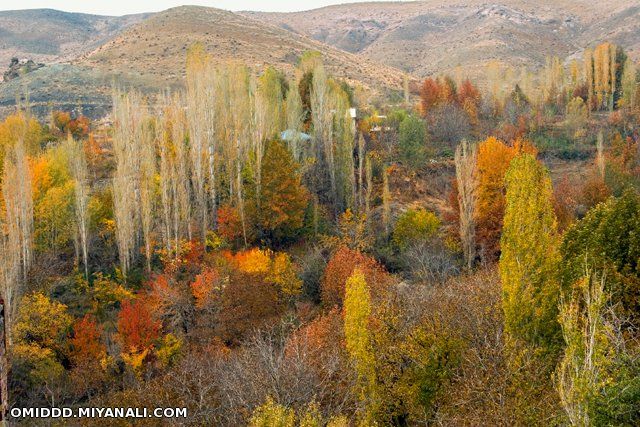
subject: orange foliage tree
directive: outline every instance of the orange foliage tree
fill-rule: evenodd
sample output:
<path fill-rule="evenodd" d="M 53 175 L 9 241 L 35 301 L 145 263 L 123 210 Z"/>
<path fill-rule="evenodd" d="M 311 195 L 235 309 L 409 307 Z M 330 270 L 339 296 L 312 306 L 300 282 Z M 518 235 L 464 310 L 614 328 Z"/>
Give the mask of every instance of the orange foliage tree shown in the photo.
<path fill-rule="evenodd" d="M 89 315 L 85 315 L 84 317 L 76 321 L 73 326 L 73 336 L 70 340 L 70 358 L 72 365 L 77 366 L 90 362 L 98 362 L 106 356 L 106 347 L 101 339 L 102 335 L 102 330 L 93 317 Z"/>
<path fill-rule="evenodd" d="M 253 215 L 264 237 L 275 240 L 281 240 L 295 235 L 303 226 L 304 215 L 309 196 L 307 190 L 302 184 L 298 165 L 285 145 L 281 141 L 275 140 L 268 144 L 262 165 L 262 180 L 260 190 L 253 211 Z"/>
<path fill-rule="evenodd" d="M 344 299 L 346 281 L 357 267 L 365 276 L 366 281 L 371 284 L 372 297 L 374 297 L 385 289 L 391 282 L 391 277 L 379 263 L 374 259 L 356 250 L 353 250 L 343 246 L 337 249 L 327 264 L 321 284 L 321 298 L 324 305 L 330 307 L 336 305 L 341 306 Z"/>
<path fill-rule="evenodd" d="M 511 161 L 518 153 L 525 152 L 536 155 L 536 149 L 529 143 L 518 139 L 511 145 L 507 145 L 494 137 L 490 137 L 479 144 L 477 161 L 478 171 L 478 194 L 476 210 L 477 240 L 480 247 L 480 251 L 487 260 L 495 260 L 499 253 L 499 245 L 505 206 L 505 190 L 504 177 Z"/>
<path fill-rule="evenodd" d="M 123 351 L 133 353 L 147 351 L 153 348 L 155 342 L 159 336 L 161 327 L 160 323 L 153 318 L 151 312 L 142 299 L 136 299 L 134 302 L 124 301 L 121 309 L 118 315 L 117 326 L 117 335 Z"/>

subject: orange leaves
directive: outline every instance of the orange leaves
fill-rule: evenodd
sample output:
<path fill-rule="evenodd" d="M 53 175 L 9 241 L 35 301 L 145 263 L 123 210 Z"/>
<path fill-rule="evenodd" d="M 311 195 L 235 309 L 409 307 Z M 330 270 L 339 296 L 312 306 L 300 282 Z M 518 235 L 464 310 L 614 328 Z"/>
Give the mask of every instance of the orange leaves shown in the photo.
<path fill-rule="evenodd" d="M 391 277 L 376 260 L 356 250 L 352 250 L 346 247 L 341 247 L 334 254 L 328 263 L 321 284 L 322 301 L 324 305 L 329 307 L 342 304 L 345 292 L 345 283 L 357 267 L 365 276 L 367 283 L 370 283 L 373 292 L 381 291 L 390 283 Z"/>
<path fill-rule="evenodd" d="M 238 240 L 242 237 L 242 224 L 240 215 L 237 209 L 229 204 L 225 204 L 220 207 L 217 212 L 218 232 L 226 241 L 231 242 Z"/>
<path fill-rule="evenodd" d="M 127 301 L 123 302 L 121 311 L 119 312 L 117 324 L 118 338 L 122 346 L 123 352 L 145 352 L 152 348 L 159 336 L 161 327 L 160 323 L 153 319 L 150 311 L 145 304 L 143 300 L 138 299 L 133 302 Z"/>
<path fill-rule="evenodd" d="M 106 346 L 101 342 L 102 329 L 92 316 L 88 315 L 76 321 L 73 326 L 73 338 L 70 339 L 71 352 L 70 357 L 72 364 L 76 366 L 99 361 L 106 356 Z"/>
<path fill-rule="evenodd" d="M 196 307 L 201 309 L 209 305 L 211 301 L 214 288 L 217 284 L 220 278 L 220 276 L 217 270 L 212 268 L 205 268 L 201 273 L 197 275 L 194 281 L 191 285 L 191 290 L 196 302 Z"/>
<path fill-rule="evenodd" d="M 269 270 L 271 263 L 271 258 L 272 252 L 269 250 L 261 250 L 257 248 L 253 248 L 249 250 L 237 252 L 236 254 L 226 254 L 227 258 L 235 268 L 245 273 L 254 274 L 266 274 Z"/>
<path fill-rule="evenodd" d="M 294 266 L 288 254 L 284 253 L 275 253 L 269 249 L 263 250 L 256 248 L 232 254 L 226 253 L 226 257 L 234 268 L 243 273 L 260 276 L 264 278 L 268 283 L 276 285 L 281 293 L 288 296 L 294 296 L 300 293 L 302 282 L 297 276 Z"/>
<path fill-rule="evenodd" d="M 481 97 L 480 92 L 469 79 L 464 80 L 458 89 L 450 77 L 444 76 L 436 79 L 430 78 L 425 79 L 420 89 L 420 113 L 424 117 L 437 106 L 447 104 L 456 104 L 464 110 L 469 116 L 473 122 L 477 122 L 478 107 Z"/>

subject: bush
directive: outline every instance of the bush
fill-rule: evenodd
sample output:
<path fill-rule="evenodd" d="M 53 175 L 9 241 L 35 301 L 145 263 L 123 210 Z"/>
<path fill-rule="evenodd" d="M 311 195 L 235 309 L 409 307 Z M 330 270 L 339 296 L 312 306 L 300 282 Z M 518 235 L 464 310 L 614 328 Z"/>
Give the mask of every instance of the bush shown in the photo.
<path fill-rule="evenodd" d="M 409 244 L 427 241 L 435 235 L 440 226 L 440 221 L 435 214 L 422 208 L 410 209 L 401 214 L 394 227 L 392 240 L 397 247 L 402 250 L 406 249 Z"/>

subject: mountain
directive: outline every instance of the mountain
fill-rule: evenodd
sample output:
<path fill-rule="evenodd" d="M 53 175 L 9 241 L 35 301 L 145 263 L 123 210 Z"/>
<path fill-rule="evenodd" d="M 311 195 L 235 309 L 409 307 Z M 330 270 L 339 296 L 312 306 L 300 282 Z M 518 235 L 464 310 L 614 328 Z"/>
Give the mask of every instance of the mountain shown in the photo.
<path fill-rule="evenodd" d="M 95 48 L 127 27 L 143 20 L 148 14 L 131 15 L 116 17 L 64 12 L 50 9 L 34 9 L 28 10 L 0 11 L 0 65 L 7 66 L 13 57 L 47 63 L 69 60 L 84 52 Z"/>
<path fill-rule="evenodd" d="M 540 67 L 548 56 L 558 56 L 562 58 L 581 53 L 584 48 L 606 40 L 622 45 L 634 57 L 640 57 L 640 6 L 636 0 L 612 0 L 596 2 L 589 0 L 497 0 L 493 3 L 482 0 L 451 1 L 447 0 L 427 0 L 415 2 L 380 2 L 345 4 L 292 13 L 242 12 L 247 16 L 265 21 L 298 34 L 302 34 L 371 60 L 399 68 L 420 77 L 460 69 L 467 74 L 476 76 L 487 62 L 496 60 L 510 66 Z"/>
<path fill-rule="evenodd" d="M 31 105 L 41 114 L 49 107 L 50 101 L 54 100 L 57 108 L 74 108 L 81 104 L 84 113 L 94 116 L 101 116 L 109 106 L 111 84 L 149 91 L 158 91 L 181 86 L 184 80 L 187 47 L 196 42 L 202 42 L 217 62 L 241 61 L 259 71 L 267 64 L 292 74 L 299 56 L 305 51 L 314 50 L 321 52 L 328 71 L 336 76 L 376 91 L 398 89 L 402 86 L 403 73 L 390 67 L 374 63 L 365 58 L 337 49 L 309 38 L 257 20 L 230 12 L 212 8 L 192 6 L 182 6 L 155 14 L 123 30 L 111 39 L 92 50 L 85 49 L 72 60 L 44 67 L 0 86 L 0 108 L 12 106 L 16 95 L 27 88 Z"/>

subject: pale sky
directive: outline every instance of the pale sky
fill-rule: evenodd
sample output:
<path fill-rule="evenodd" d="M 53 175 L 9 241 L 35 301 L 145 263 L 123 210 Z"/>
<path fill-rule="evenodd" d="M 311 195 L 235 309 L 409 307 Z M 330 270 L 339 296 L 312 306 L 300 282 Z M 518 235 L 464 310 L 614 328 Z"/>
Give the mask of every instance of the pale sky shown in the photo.
<path fill-rule="evenodd" d="M 281 0 L 260 1 L 256 0 L 98 0 L 21 0 L 16 2 L 1 1 L 0 10 L 48 8 L 72 12 L 78 12 L 102 15 L 121 15 L 145 12 L 155 12 L 182 5 L 200 5 L 236 11 L 242 10 L 287 12 L 312 9 L 334 4 L 358 2 L 372 0 L 305 0 L 301 1 Z"/>

